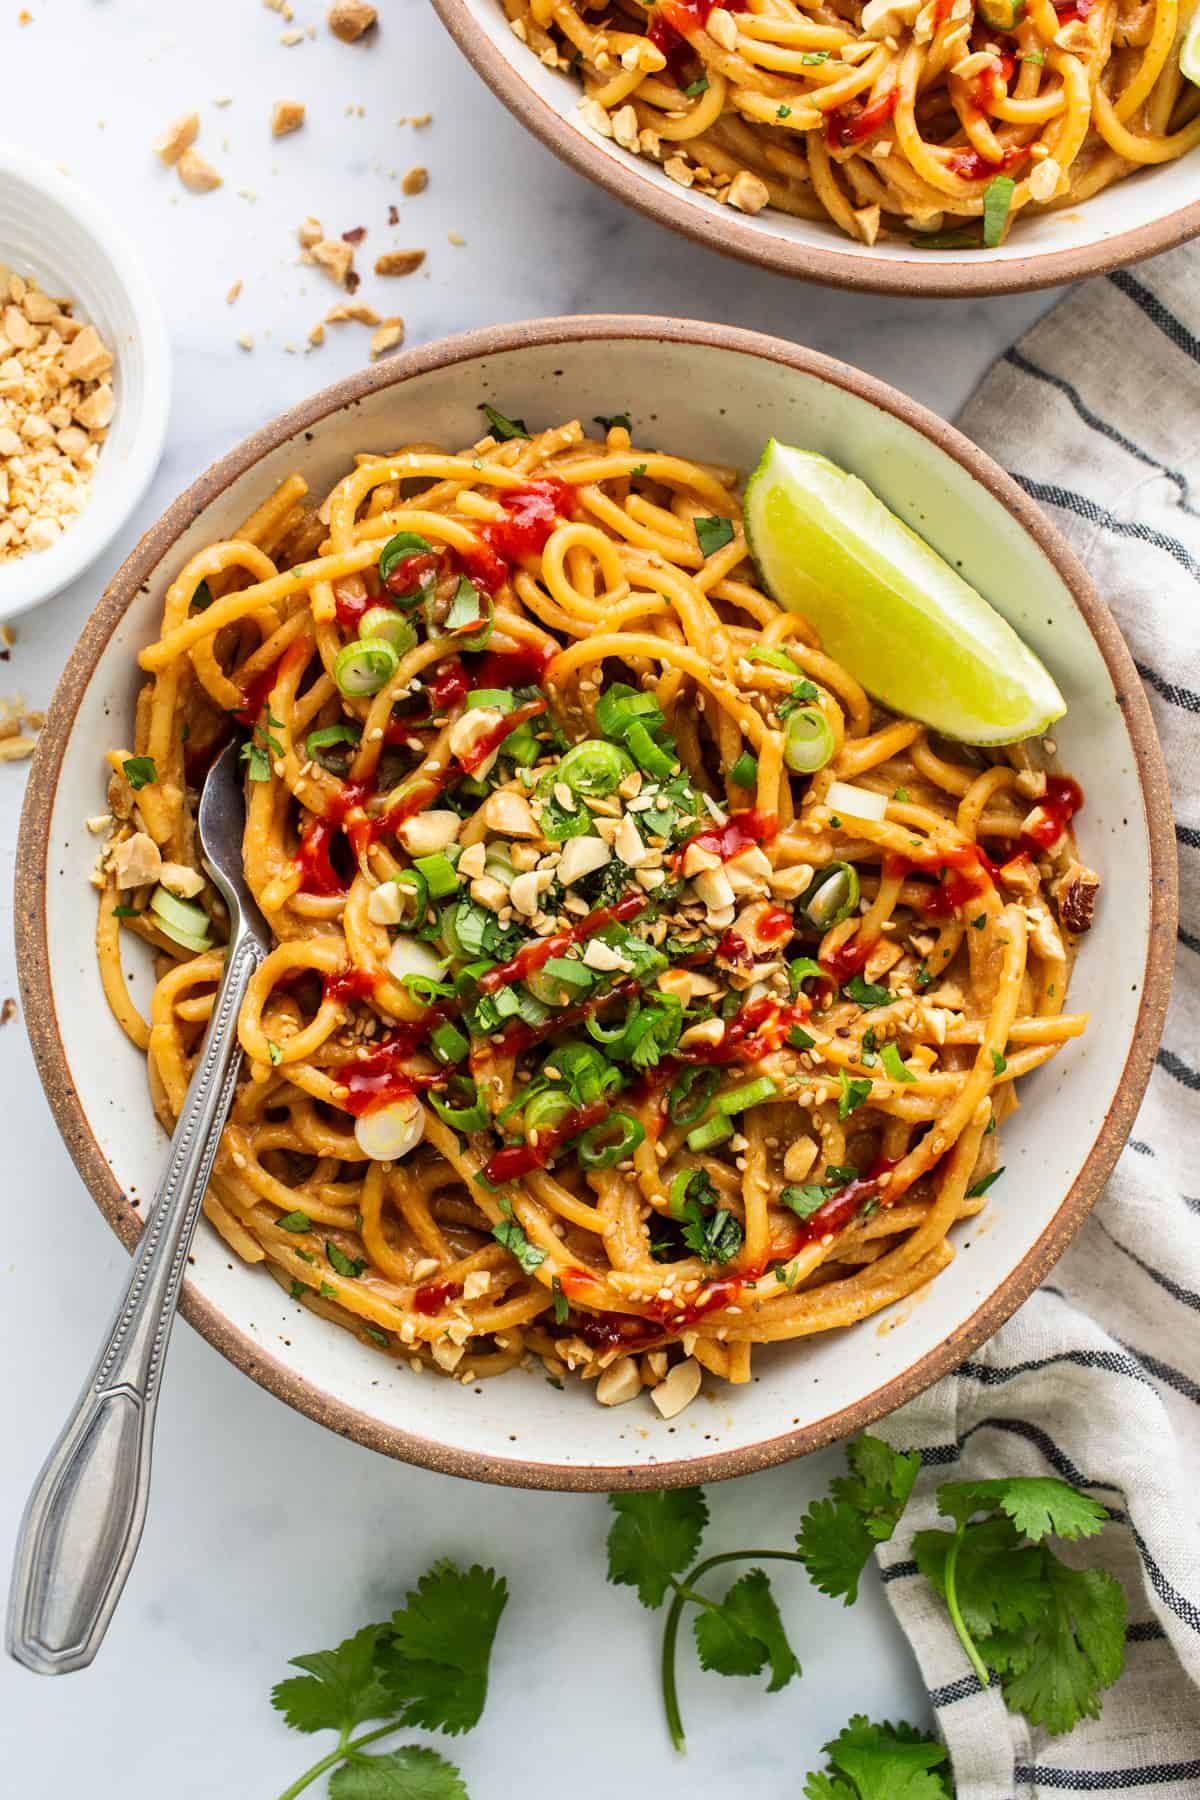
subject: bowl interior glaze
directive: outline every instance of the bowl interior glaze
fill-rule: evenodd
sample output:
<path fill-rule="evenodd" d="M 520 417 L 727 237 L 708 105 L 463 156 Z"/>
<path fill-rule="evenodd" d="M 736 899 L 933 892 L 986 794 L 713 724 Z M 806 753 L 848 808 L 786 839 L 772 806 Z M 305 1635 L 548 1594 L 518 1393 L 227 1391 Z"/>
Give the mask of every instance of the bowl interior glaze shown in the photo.
<path fill-rule="evenodd" d="M 1171 865 L 1161 758 L 1129 654 L 1071 555 L 1016 487 L 960 436 L 884 385 L 805 351 L 734 330 L 651 320 L 581 319 L 502 328 L 426 349 L 342 383 L 275 423 L 200 478 L 140 545 L 106 593 L 63 679 L 34 769 L 19 854 L 18 927 L 26 1010 L 43 1078 L 65 1137 L 97 1201 L 128 1242 L 139 1217 L 123 1196 L 149 1201 L 164 1160 L 165 1141 L 151 1113 L 143 1059 L 110 1018 L 95 965 L 89 873 L 97 848 L 83 821 L 104 808 L 104 748 L 131 741 L 138 650 L 156 635 L 164 587 L 194 550 L 228 531 L 295 468 L 322 494 L 360 451 L 384 452 L 414 438 L 460 447 L 480 435 L 482 400 L 539 426 L 630 408 L 635 440 L 751 469 L 769 435 L 823 453 L 858 474 L 983 591 L 1047 661 L 1070 704 L 1057 735 L 1062 765 L 1084 783 L 1081 844 L 1104 882 L 1096 923 L 1076 967 L 1069 1005 L 1093 1011 L 1094 1029 L 1022 1085 L 1023 1108 L 1003 1129 L 1006 1172 L 983 1214 L 954 1233 L 960 1255 L 927 1291 L 852 1330 L 759 1352 L 747 1387 L 707 1389 L 675 1422 L 663 1423 L 646 1400 L 608 1411 L 584 1388 L 557 1392 L 537 1368 L 474 1387 L 411 1372 L 298 1307 L 264 1273 L 243 1266 L 202 1223 L 184 1304 L 194 1323 L 260 1382 L 329 1425 L 398 1456 L 479 1478 L 549 1486 L 608 1488 L 714 1478 L 779 1460 L 861 1427 L 960 1361 L 1042 1278 L 1092 1202 L 1127 1132 L 1157 1045 L 1169 966 Z"/>

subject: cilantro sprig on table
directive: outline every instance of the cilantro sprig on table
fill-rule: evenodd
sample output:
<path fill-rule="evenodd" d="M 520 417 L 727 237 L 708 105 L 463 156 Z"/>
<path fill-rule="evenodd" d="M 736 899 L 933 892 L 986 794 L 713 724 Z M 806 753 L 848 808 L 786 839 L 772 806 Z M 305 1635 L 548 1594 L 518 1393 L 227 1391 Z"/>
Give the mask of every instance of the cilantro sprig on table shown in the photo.
<path fill-rule="evenodd" d="M 946 1763 L 948 1754 L 944 1746 L 904 1722 L 875 1724 L 862 1715 L 855 1715 L 834 1740 L 823 1747 L 828 1760 L 826 1769 L 808 1774 L 803 1791 L 806 1800 L 954 1800 L 954 1789 Z"/>
<path fill-rule="evenodd" d="M 804 1517 L 795 1549 L 739 1549 L 695 1561 L 710 1516 L 703 1492 L 697 1488 L 609 1496 L 616 1517 L 608 1538 L 608 1579 L 615 1584 L 634 1586 L 644 1607 L 657 1608 L 671 1595 L 664 1626 L 661 1671 L 664 1707 L 673 1744 L 678 1751 L 686 1747 L 675 1674 L 678 1637 L 684 1605 L 697 1607 L 693 1634 L 701 1667 L 729 1676 L 769 1673 L 767 1692 L 776 1692 L 802 1673 L 791 1647 L 766 1573 L 758 1566 L 736 1579 L 719 1601 L 696 1586 L 714 1569 L 735 1562 L 785 1561 L 802 1563 L 824 1592 L 856 1597 L 858 1578 L 874 1545 L 892 1535 L 920 1466 L 916 1456 L 896 1453 L 879 1440 L 865 1435 L 847 1447 L 851 1473 L 833 1482 L 833 1499 L 815 1502 Z"/>
<path fill-rule="evenodd" d="M 280 1682 L 272 1691 L 271 1702 L 292 1728 L 305 1733 L 335 1730 L 338 1743 L 286 1789 L 280 1800 L 292 1800 L 328 1772 L 330 1800 L 469 1800 L 457 1767 L 431 1749 L 413 1744 L 380 1753 L 368 1753 L 367 1746 L 405 1727 L 418 1727 L 456 1735 L 476 1725 L 485 1705 L 491 1649 L 507 1599 L 506 1581 L 478 1565 L 465 1570 L 440 1560 L 423 1577 L 389 1621 L 368 1625 L 333 1649 L 294 1657 L 291 1664 L 304 1672 Z M 385 1722 L 356 1735 L 356 1728 L 377 1719 Z"/>
<path fill-rule="evenodd" d="M 1124 1665 L 1126 1605 L 1122 1587 L 1103 1569 L 1075 1569 L 1059 1559 L 1044 1541 L 1051 1536 L 1074 1542 L 1101 1532 L 1108 1516 L 1103 1506 L 1054 1477 L 945 1483 L 938 1490 L 938 1511 L 953 1521 L 953 1528 L 917 1532 L 912 1551 L 919 1568 L 946 1602 L 954 1627 L 982 1686 L 989 1685 L 989 1665 L 998 1673 L 1006 1706 L 1057 1736 L 1069 1731 L 1083 1718 L 1099 1716 L 1101 1691 L 1116 1681 Z"/>

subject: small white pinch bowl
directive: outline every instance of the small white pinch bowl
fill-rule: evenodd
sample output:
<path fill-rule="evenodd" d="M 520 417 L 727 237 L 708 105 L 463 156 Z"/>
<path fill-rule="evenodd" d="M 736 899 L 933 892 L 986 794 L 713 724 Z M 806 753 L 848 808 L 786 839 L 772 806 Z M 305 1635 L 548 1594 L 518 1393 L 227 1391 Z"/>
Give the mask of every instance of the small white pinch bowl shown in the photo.
<path fill-rule="evenodd" d="M 1140 680 L 1112 619 L 1066 544 L 1010 478 L 956 431 L 882 382 L 797 346 L 732 328 L 655 318 L 583 317 L 501 326 L 404 353 L 333 385 L 247 439 L 195 482 L 143 539 L 104 593 L 66 667 L 33 761 L 17 857 L 17 937 L 25 1016 L 50 1105 L 87 1187 L 126 1246 L 135 1241 L 167 1149 L 150 1104 L 144 1059 L 119 1030 L 104 1001 L 94 951 L 94 896 L 87 879 L 97 851 L 84 820 L 104 810 L 106 746 L 131 741 L 140 649 L 157 637 L 164 591 L 191 553 L 229 531 L 295 469 L 319 496 L 364 452 L 384 453 L 415 439 L 461 448 L 482 433 L 481 401 L 540 426 L 630 409 L 635 440 L 751 470 L 769 436 L 824 453 L 859 476 L 984 592 L 1049 665 L 1070 706 L 1056 732 L 1061 762 L 1085 787 L 1079 840 L 1102 881 L 1099 909 L 1072 976 L 1071 1008 L 1093 1012 L 1091 1031 L 1022 1083 L 1022 1109 L 1003 1126 L 1004 1175 L 982 1213 L 955 1228 L 956 1260 L 922 1293 L 851 1329 L 758 1351 L 750 1384 L 706 1388 L 674 1421 L 661 1420 L 645 1397 L 611 1409 L 597 1404 L 591 1384 L 552 1388 L 537 1365 L 476 1386 L 413 1371 L 290 1301 L 265 1273 L 240 1263 L 202 1221 L 183 1294 L 183 1313 L 228 1358 L 271 1392 L 332 1429 L 391 1455 L 452 1474 L 511 1484 L 579 1490 L 666 1486 L 741 1474 L 803 1453 L 863 1428 L 960 1364 L 1045 1277 L 1094 1202 L 1125 1140 L 1151 1069 L 1165 1011 L 1175 932 L 1175 856 L 1165 772 Z M 83 1196 L 64 1191 L 54 1203 L 75 1209 Z M 137 991 L 145 1008 L 151 976 L 145 967 Z"/>
<path fill-rule="evenodd" d="M 83 510 L 49 549 L 0 563 L 0 620 L 14 617 L 63 590 L 92 564 L 123 526 L 144 495 L 160 459 L 166 435 L 170 392 L 170 346 L 160 305 L 138 252 L 104 206 L 68 175 L 17 148 L 0 144 L 0 265 L 35 279 L 45 292 L 72 300 L 74 316 L 94 326 L 116 359 L 112 378 L 117 408 Z"/>

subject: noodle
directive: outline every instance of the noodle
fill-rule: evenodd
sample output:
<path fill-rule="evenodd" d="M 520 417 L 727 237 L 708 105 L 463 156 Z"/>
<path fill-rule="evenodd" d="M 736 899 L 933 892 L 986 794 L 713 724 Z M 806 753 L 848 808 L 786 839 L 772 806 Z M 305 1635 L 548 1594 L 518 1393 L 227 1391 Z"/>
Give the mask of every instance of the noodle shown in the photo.
<path fill-rule="evenodd" d="M 866 0 L 750 0 L 741 12 L 694 0 L 503 0 L 512 31 L 543 61 L 581 77 L 583 117 L 598 132 L 660 163 L 677 182 L 750 214 L 769 206 L 806 219 L 828 218 L 844 233 L 871 245 L 882 231 L 938 247 L 970 248 L 982 240 L 962 230 L 983 221 L 982 243 L 996 245 L 1020 212 L 1070 207 L 1142 166 L 1173 160 L 1200 145 L 1200 92 L 1179 74 L 1179 49 L 1196 0 Z"/>
<path fill-rule="evenodd" d="M 530 1361 L 600 1380 L 603 1399 L 659 1385 L 683 1357 L 731 1382 L 749 1379 L 752 1346 L 848 1326 L 915 1290 L 953 1259 L 952 1225 L 978 1210 L 997 1167 L 995 1126 L 1015 1107 L 1014 1082 L 1085 1028 L 1063 1006 L 1076 937 L 1089 923 L 1097 881 L 1073 855 L 1074 783 L 1046 773 L 1037 745 L 981 752 L 879 711 L 800 619 L 761 592 L 746 554 L 734 470 L 633 447 L 621 422 L 596 443 L 575 423 L 533 436 L 497 417 L 496 435 L 455 456 L 424 446 L 363 458 L 315 511 L 295 475 L 229 539 L 196 553 L 166 591 L 161 637 L 143 651 L 135 751 L 109 754 L 114 833 L 102 859 L 98 950 L 109 1006 L 149 1062 L 151 1097 L 165 1127 L 176 1117 L 220 977 L 224 911 L 200 872 L 193 826 L 198 784 L 236 723 L 248 730 L 245 874 L 274 936 L 239 1018 L 245 1063 L 205 1208 L 231 1250 L 265 1267 L 298 1300 L 388 1351 L 472 1380 Z M 126 986 L 120 925 L 152 945 L 158 976 L 148 1021 Z M 795 773 L 795 734 L 824 746 L 810 774 Z"/>

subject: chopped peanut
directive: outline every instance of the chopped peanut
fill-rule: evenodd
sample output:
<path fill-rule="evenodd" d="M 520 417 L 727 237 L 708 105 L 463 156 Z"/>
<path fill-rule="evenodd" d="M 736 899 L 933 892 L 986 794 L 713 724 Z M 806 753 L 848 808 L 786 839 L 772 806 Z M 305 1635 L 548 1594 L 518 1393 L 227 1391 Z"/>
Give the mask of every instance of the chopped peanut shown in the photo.
<path fill-rule="evenodd" d="M 407 275 L 417 270 L 425 260 L 426 252 L 422 249 L 385 252 L 376 259 L 374 267 L 375 275 L 383 277 Z"/>
<path fill-rule="evenodd" d="M 280 101 L 273 106 L 271 117 L 271 131 L 273 137 L 281 137 L 299 129 L 305 123 L 305 107 L 302 102 L 292 101 Z"/>
<path fill-rule="evenodd" d="M 215 168 L 196 152 L 189 149 L 184 152 L 176 165 L 182 183 L 190 192 L 201 193 L 212 191 L 222 185 L 222 178 Z"/>
<path fill-rule="evenodd" d="M 200 125 L 199 113 L 192 111 L 175 119 L 154 142 L 154 153 L 163 164 L 169 166 L 176 164 L 180 158 L 193 144 L 198 134 Z"/>
<path fill-rule="evenodd" d="M 366 3 L 366 0 L 335 0 L 327 16 L 328 27 L 332 34 L 344 42 L 351 43 L 356 41 L 375 25 L 378 17 L 376 8 Z"/>

